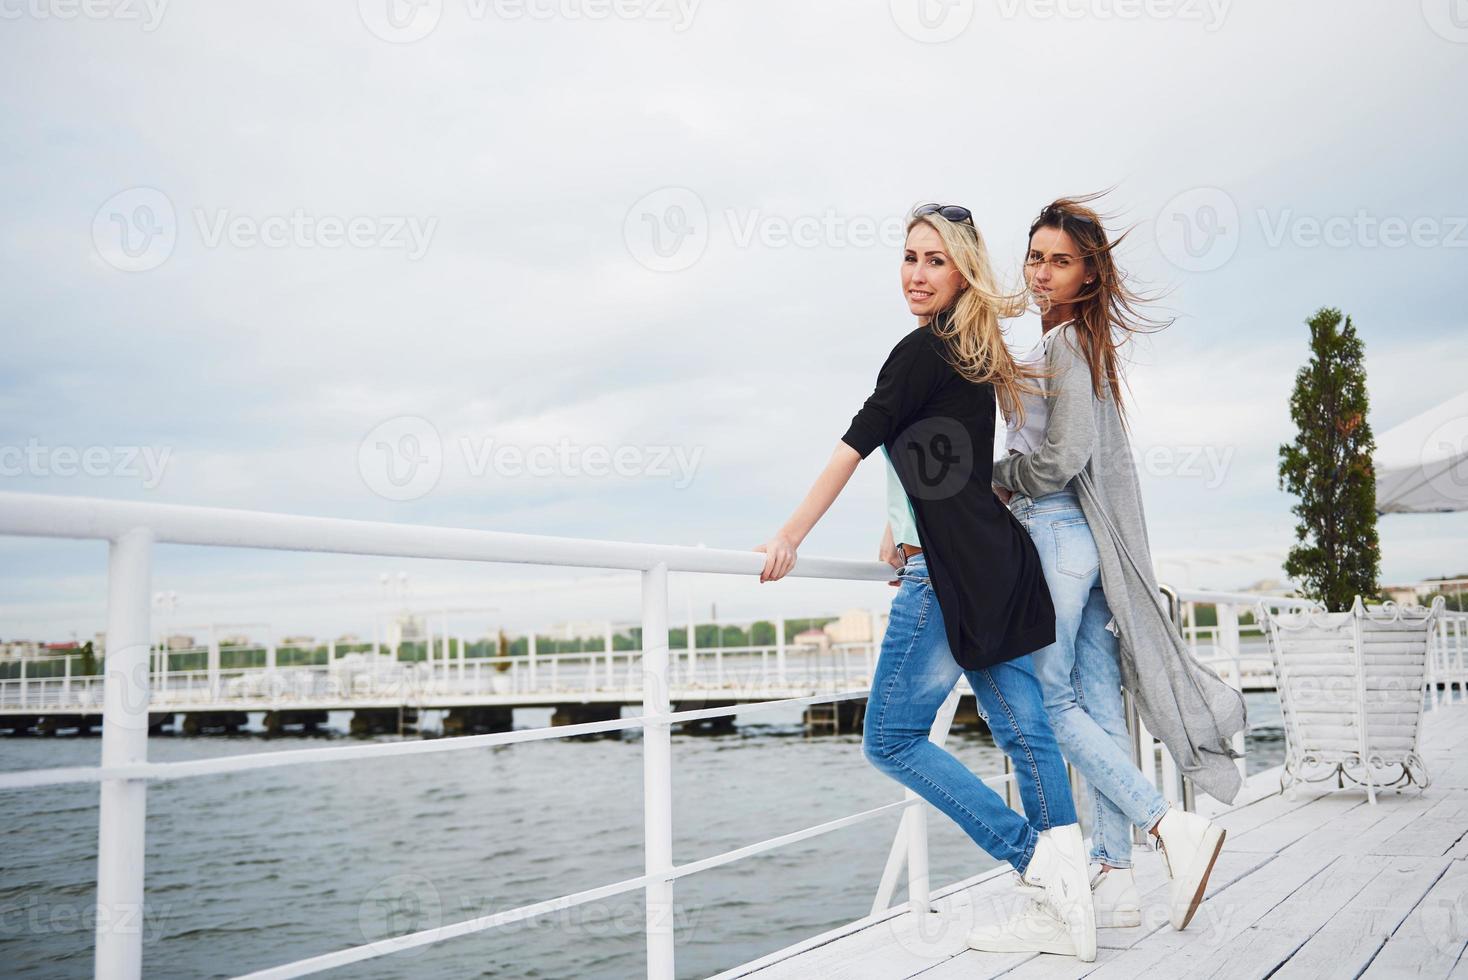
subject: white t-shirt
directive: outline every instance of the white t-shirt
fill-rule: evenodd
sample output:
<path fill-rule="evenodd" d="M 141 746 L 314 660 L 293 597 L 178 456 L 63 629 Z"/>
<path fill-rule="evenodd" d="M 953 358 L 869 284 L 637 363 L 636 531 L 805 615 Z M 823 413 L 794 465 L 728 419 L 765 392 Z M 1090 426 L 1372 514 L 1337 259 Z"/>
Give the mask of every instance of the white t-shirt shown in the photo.
<path fill-rule="evenodd" d="M 1014 420 L 1007 420 L 1006 450 L 1014 450 L 1026 454 L 1036 451 L 1044 442 L 1048 421 L 1050 400 L 1042 396 L 1025 393 L 1020 396 L 1025 415 L 1023 427 L 1016 427 Z M 1062 324 L 1043 333 L 1040 341 L 1026 353 L 1016 359 L 1019 363 L 1043 366 L 1049 343 Z"/>

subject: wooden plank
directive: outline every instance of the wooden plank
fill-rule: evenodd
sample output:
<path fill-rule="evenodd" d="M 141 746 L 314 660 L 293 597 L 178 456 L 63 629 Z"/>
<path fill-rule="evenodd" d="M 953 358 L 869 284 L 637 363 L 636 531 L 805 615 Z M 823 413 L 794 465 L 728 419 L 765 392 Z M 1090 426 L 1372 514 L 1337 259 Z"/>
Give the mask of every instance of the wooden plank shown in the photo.
<path fill-rule="evenodd" d="M 1442 874 L 1448 863 L 1445 859 L 1364 857 L 1359 859 L 1363 866 L 1375 865 L 1379 868 L 1375 877 L 1296 951 L 1274 976 L 1275 980 L 1332 980 L 1337 977 L 1355 977 L 1364 969 Z"/>
<path fill-rule="evenodd" d="M 1006 980 L 1075 980 L 1086 976 L 1123 951 L 1147 942 L 1154 934 L 1173 933 L 1169 912 L 1170 881 L 1161 867 L 1159 858 L 1156 876 L 1138 877 L 1138 889 L 1141 894 L 1142 922 L 1141 926 L 1124 929 L 1098 929 L 1098 960 L 1091 965 L 1053 955 L 1037 954 L 1029 956 L 1023 963 L 1004 975 Z M 1207 894 L 1211 896 L 1219 893 L 1270 861 L 1272 856 L 1244 853 L 1230 854 L 1226 845 L 1210 877 Z M 1187 931 L 1197 929 L 1203 914 L 1201 909 Z"/>
<path fill-rule="evenodd" d="M 1369 853 L 1387 855 L 1408 855 L 1437 856 L 1446 854 L 1458 843 L 1468 825 L 1468 792 L 1447 792 L 1424 813 L 1399 831 L 1372 847 Z"/>
<path fill-rule="evenodd" d="M 1413 908 L 1362 975 L 1369 980 L 1404 977 L 1446 977 L 1458 964 L 1468 946 L 1468 862 L 1452 861 L 1443 875 Z"/>
<path fill-rule="evenodd" d="M 1281 814 L 1265 824 L 1243 831 L 1230 830 L 1225 841 L 1225 847 L 1240 851 L 1254 851 L 1264 853 L 1277 853 L 1300 839 L 1358 807 L 1368 805 L 1364 793 L 1333 793 L 1312 799 L 1304 805 Z"/>
<path fill-rule="evenodd" d="M 1268 824 L 1294 810 L 1307 805 L 1329 794 L 1315 787 L 1299 788 L 1294 795 L 1284 794 L 1275 794 L 1236 810 L 1228 811 L 1212 818 L 1227 830 L 1229 838 Z"/>
<path fill-rule="evenodd" d="M 1226 976 L 1264 975 L 1278 966 L 1281 977 L 1354 976 L 1364 965 L 1371 976 L 1468 974 L 1468 708 L 1466 703 L 1427 713 L 1422 748 L 1435 781 L 1426 794 L 1387 792 L 1373 808 L 1365 803 L 1364 791 L 1303 788 L 1292 798 L 1268 790 L 1278 771 L 1251 777 L 1236 806 L 1215 818 L 1230 831 L 1204 903 L 1186 932 L 1172 930 L 1165 911 L 1170 886 L 1159 855 L 1139 846 L 1134 855 L 1145 924 L 1132 930 L 1098 930 L 1098 960 L 1091 964 L 1048 954 L 986 954 L 967 949 L 966 934 L 977 921 L 998 919 L 1013 907 L 1013 891 L 1005 868 L 945 888 L 933 900 L 944 914 L 919 925 L 906 912 L 876 923 L 846 927 L 761 959 L 758 970 L 730 970 L 719 977 L 882 979 L 922 976 L 923 980 L 1004 976 L 1009 980 L 1032 978 Z"/>
<path fill-rule="evenodd" d="M 1100 979 L 1127 980 L 1139 976 L 1192 977 L 1230 959 L 1238 950 L 1237 937 L 1338 859 L 1335 855 L 1324 855 L 1297 848 L 1285 854 L 1271 858 L 1243 878 L 1204 899 L 1187 931 L 1178 932 L 1168 927 L 1157 930 L 1142 941 L 1088 976 Z"/>
<path fill-rule="evenodd" d="M 1289 848 L 1307 848 L 1325 853 L 1344 855 L 1363 855 L 1417 820 L 1431 807 L 1433 801 L 1404 797 L 1381 799 L 1376 806 L 1365 805 L 1352 808 L 1293 843 Z"/>
<path fill-rule="evenodd" d="M 1335 913 L 1363 890 L 1381 871 L 1381 866 L 1337 856 L 1332 863 L 1244 929 L 1230 945 L 1227 955 L 1207 958 L 1188 971 L 1188 977 L 1230 979 L 1241 977 L 1268 977 L 1301 945 L 1303 939 L 1312 936 L 1328 923 Z"/>

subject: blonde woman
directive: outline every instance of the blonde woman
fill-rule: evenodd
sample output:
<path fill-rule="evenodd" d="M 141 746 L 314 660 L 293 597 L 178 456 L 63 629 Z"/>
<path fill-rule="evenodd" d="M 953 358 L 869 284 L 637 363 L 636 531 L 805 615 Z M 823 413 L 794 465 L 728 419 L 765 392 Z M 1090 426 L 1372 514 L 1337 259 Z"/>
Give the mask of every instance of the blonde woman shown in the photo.
<path fill-rule="evenodd" d="M 1017 924 L 974 931 L 969 945 L 996 952 L 1049 952 L 1096 959 L 1095 927 L 1082 838 L 1062 758 L 1050 727 L 1029 653 L 1054 641 L 1054 614 L 1038 555 L 1027 533 L 990 488 L 997 399 L 1013 408 L 1027 383 L 1004 344 L 998 321 L 1013 305 L 995 286 L 987 252 L 969 211 L 957 205 L 926 205 L 915 210 L 909 221 L 900 270 L 903 296 L 918 324 L 897 342 L 879 372 L 874 391 L 855 416 L 828 463 L 790 520 L 759 549 L 767 555 L 760 581 L 778 580 L 791 570 L 800 544 L 843 489 L 860 462 L 880 444 L 888 455 L 911 506 L 920 543 L 902 541 L 902 566 L 865 713 L 863 751 L 868 760 L 951 818 L 988 854 L 1010 863 L 1042 900 L 1026 904 Z M 972 771 L 928 737 L 933 720 L 960 675 L 965 673 L 998 744 L 1012 759 L 1027 816 L 1016 813 Z"/>

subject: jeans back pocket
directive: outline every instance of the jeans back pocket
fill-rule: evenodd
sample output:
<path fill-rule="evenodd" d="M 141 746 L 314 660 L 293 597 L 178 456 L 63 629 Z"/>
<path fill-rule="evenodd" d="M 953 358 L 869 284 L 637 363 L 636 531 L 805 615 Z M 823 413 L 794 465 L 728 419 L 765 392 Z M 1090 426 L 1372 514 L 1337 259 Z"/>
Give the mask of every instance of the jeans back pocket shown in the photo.
<path fill-rule="evenodd" d="M 1095 573 L 1099 566 L 1099 553 L 1090 527 L 1084 516 L 1053 520 L 1050 525 L 1056 549 L 1056 567 L 1061 573 L 1077 578 L 1085 578 Z"/>

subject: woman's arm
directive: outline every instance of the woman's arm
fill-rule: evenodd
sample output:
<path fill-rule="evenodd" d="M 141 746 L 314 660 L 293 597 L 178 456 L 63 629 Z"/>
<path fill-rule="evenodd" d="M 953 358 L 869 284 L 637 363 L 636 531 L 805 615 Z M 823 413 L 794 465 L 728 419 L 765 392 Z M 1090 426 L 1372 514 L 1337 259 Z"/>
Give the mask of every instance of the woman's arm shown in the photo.
<path fill-rule="evenodd" d="M 800 544 L 842 491 L 863 457 L 853 448 L 844 442 L 840 442 L 826 465 L 793 515 L 767 543 L 753 549 L 766 554 L 766 561 L 760 576 L 761 583 L 780 579 L 790 571 L 796 560 L 796 552 Z"/>
<path fill-rule="evenodd" d="M 1063 489 L 1070 480 L 1083 469 L 1093 454 L 1097 437 L 1094 409 L 1094 400 L 1088 364 L 1071 345 L 1068 336 L 1056 336 L 1050 346 L 1054 355 L 1051 360 L 1056 373 L 1050 382 L 1050 410 L 1044 442 L 1035 451 L 1025 454 L 1012 454 L 994 463 L 992 483 L 996 486 L 1035 497 Z"/>
<path fill-rule="evenodd" d="M 938 348 L 942 342 L 920 328 L 912 331 L 896 344 L 879 371 L 875 388 L 856 414 L 825 467 L 791 518 L 766 544 L 754 549 L 767 555 L 760 582 L 776 580 L 788 573 L 796 561 L 796 549 L 844 488 L 859 463 L 877 447 L 887 442 L 905 427 L 953 371 Z"/>

